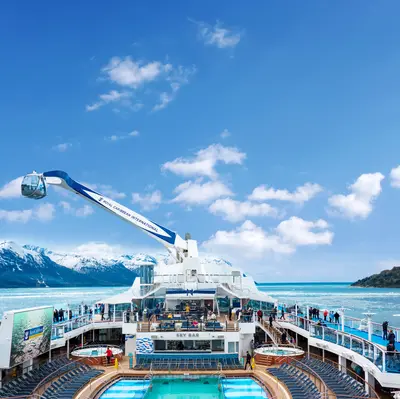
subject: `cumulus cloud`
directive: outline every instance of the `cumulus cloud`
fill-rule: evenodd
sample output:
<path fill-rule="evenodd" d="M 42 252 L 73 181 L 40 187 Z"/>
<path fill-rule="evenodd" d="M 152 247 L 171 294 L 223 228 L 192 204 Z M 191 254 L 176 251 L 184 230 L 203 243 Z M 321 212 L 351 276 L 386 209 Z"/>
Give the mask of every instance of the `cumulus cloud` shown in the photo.
<path fill-rule="evenodd" d="M 391 180 L 391 186 L 395 188 L 400 188 L 400 165 L 391 170 L 390 174 Z"/>
<path fill-rule="evenodd" d="M 231 134 L 228 129 L 224 129 L 220 134 L 220 137 L 224 139 L 230 137 L 231 135 Z"/>
<path fill-rule="evenodd" d="M 306 183 L 302 186 L 297 187 L 295 191 L 290 192 L 286 189 L 276 189 L 262 185 L 255 188 L 252 193 L 248 198 L 255 201 L 275 200 L 291 202 L 301 204 L 308 201 L 314 197 L 323 190 L 321 186 L 317 184 L 313 183 Z"/>
<path fill-rule="evenodd" d="M 32 220 L 37 220 L 41 222 L 46 222 L 50 221 L 54 218 L 55 212 L 55 208 L 53 204 L 45 203 L 32 209 L 22 210 L 4 210 L 0 209 L 0 219 L 10 223 L 26 223 Z"/>
<path fill-rule="evenodd" d="M 21 184 L 23 179 L 23 175 L 7 183 L 2 187 L 0 189 L 0 199 L 5 199 L 16 198 L 21 197 Z"/>
<path fill-rule="evenodd" d="M 267 232 L 248 219 L 240 226 L 233 230 L 227 231 L 221 230 L 216 232 L 210 239 L 203 243 L 203 247 L 207 250 L 220 253 L 234 253 L 240 256 L 255 259 L 260 258 L 269 253 L 284 254 L 290 254 L 296 251 L 297 246 L 316 245 L 331 245 L 333 238 L 333 233 L 327 230 L 328 226 L 326 222 L 322 220 L 313 221 L 306 221 L 300 218 L 293 217 L 285 221 L 281 222 L 273 232 Z M 293 231 L 289 230 L 293 227 Z"/>
<path fill-rule="evenodd" d="M 94 111 L 109 103 L 115 103 L 120 102 L 120 101 L 129 99 L 132 95 L 132 93 L 126 91 L 122 91 L 112 90 L 110 92 L 99 95 L 99 100 L 96 102 L 90 105 L 86 105 L 86 111 L 89 112 Z M 130 101 L 127 101 L 127 104 L 130 104 Z"/>
<path fill-rule="evenodd" d="M 162 195 L 160 191 L 159 190 L 155 190 L 155 191 L 141 195 L 140 193 L 132 193 L 132 203 L 140 205 L 141 209 L 147 211 L 158 208 L 158 207 L 162 202 Z"/>
<path fill-rule="evenodd" d="M 73 207 L 69 202 L 65 201 L 60 201 L 59 205 L 63 210 L 65 214 L 71 215 L 79 217 L 86 217 L 94 213 L 93 209 L 91 206 L 87 205 L 86 204 L 81 207 Z"/>
<path fill-rule="evenodd" d="M 194 182 L 192 181 L 188 181 L 183 183 L 176 187 L 174 191 L 177 195 L 171 202 L 175 202 L 190 205 L 195 205 L 206 204 L 214 200 L 223 196 L 229 196 L 234 194 L 231 191 L 226 185 L 219 181 L 212 181 L 204 183 L 198 181 Z"/>
<path fill-rule="evenodd" d="M 135 130 L 133 130 L 133 131 L 127 134 L 121 135 L 112 135 L 108 137 L 105 138 L 106 141 L 116 142 L 118 141 L 127 139 L 139 136 L 139 131 Z"/>
<path fill-rule="evenodd" d="M 373 210 L 373 203 L 382 191 L 381 183 L 384 178 L 384 174 L 378 173 L 361 174 L 354 183 L 349 186 L 350 194 L 346 195 L 339 194 L 331 196 L 328 201 L 331 208 L 330 211 L 333 214 L 338 214 L 346 218 L 353 219 L 359 218 L 362 219 L 366 219 Z"/>
<path fill-rule="evenodd" d="M 112 245 L 102 242 L 89 242 L 84 244 L 80 245 L 73 250 L 74 252 L 83 256 L 109 259 L 116 258 L 123 254 L 125 251 L 121 246 L 117 245 Z"/>
<path fill-rule="evenodd" d="M 218 163 L 231 164 L 242 164 L 247 154 L 239 151 L 236 147 L 227 147 L 220 144 L 213 144 L 208 147 L 197 152 L 195 156 L 191 158 L 178 158 L 172 161 L 164 163 L 162 166 L 162 170 L 169 171 L 175 174 L 187 177 L 190 176 L 206 176 L 214 179 L 218 177 L 215 167 Z"/>
<path fill-rule="evenodd" d="M 114 200 L 126 198 L 126 194 L 115 189 L 110 185 L 101 184 L 87 183 L 81 183 L 85 186 L 97 192 L 101 193 L 101 194 Z"/>
<path fill-rule="evenodd" d="M 157 111 L 165 108 L 170 102 L 176 98 L 177 93 L 183 85 L 188 83 L 191 77 L 196 71 L 196 66 L 186 67 L 179 65 L 175 66 L 170 63 L 158 61 L 146 62 L 135 60 L 129 57 L 113 57 L 101 71 L 104 78 L 114 84 L 123 87 L 123 91 L 112 90 L 108 93 L 99 96 L 99 100 L 92 104 L 85 107 L 88 112 L 97 110 L 104 105 L 111 103 L 118 103 L 136 112 L 140 110 L 143 106 L 141 100 L 132 105 L 131 97 L 136 97 L 139 90 L 149 83 L 158 82 L 156 92 L 158 92 L 158 101 L 152 110 Z M 114 112 L 119 112 L 119 108 L 114 108 Z"/>
<path fill-rule="evenodd" d="M 222 23 L 217 21 L 216 25 L 211 25 L 207 23 L 203 22 L 199 22 L 191 20 L 193 22 L 197 25 L 198 29 L 198 36 L 200 40 L 204 42 L 205 45 L 215 46 L 222 49 L 225 48 L 232 48 L 236 47 L 239 43 L 244 32 L 231 28 L 223 27 Z"/>
<path fill-rule="evenodd" d="M 230 198 L 226 198 L 222 199 L 217 199 L 214 203 L 210 205 L 209 210 L 212 214 L 222 215 L 224 219 L 233 222 L 238 222 L 244 220 L 249 217 L 261 217 L 265 216 L 278 217 L 279 213 L 278 209 L 277 209 L 266 203 L 257 204 L 247 201 L 242 202 L 234 200 Z"/>
<path fill-rule="evenodd" d="M 72 147 L 72 144 L 70 143 L 60 143 L 60 144 L 53 146 L 53 150 L 60 152 L 65 152 Z"/>

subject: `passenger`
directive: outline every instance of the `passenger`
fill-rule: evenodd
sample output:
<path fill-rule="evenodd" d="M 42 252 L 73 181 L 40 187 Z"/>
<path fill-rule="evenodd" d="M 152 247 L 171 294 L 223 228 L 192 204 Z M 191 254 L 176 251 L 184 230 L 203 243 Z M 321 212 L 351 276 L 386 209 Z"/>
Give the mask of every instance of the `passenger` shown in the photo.
<path fill-rule="evenodd" d="M 238 320 L 239 319 L 240 309 L 239 307 L 236 311 L 236 319 Z"/>
<path fill-rule="evenodd" d="M 92 320 L 93 316 L 93 312 L 92 308 L 90 308 L 89 313 L 89 320 Z"/>
<path fill-rule="evenodd" d="M 142 321 L 143 317 L 143 312 L 141 308 L 138 310 L 138 315 L 139 321 Z"/>
<path fill-rule="evenodd" d="M 272 314 L 270 314 L 269 319 L 269 324 L 272 329 L 273 326 L 273 319 Z"/>
<path fill-rule="evenodd" d="M 274 306 L 273 313 L 273 319 L 275 322 L 277 315 L 278 311 L 276 306 L 275 308 Z"/>
<path fill-rule="evenodd" d="M 339 323 L 340 316 L 338 312 L 336 311 L 334 315 L 335 323 L 339 324 L 337 323 Z"/>
<path fill-rule="evenodd" d="M 110 348 L 108 347 L 107 346 L 106 355 L 107 361 L 107 365 L 110 365 L 112 356 L 113 354 Z"/>
<path fill-rule="evenodd" d="M 101 313 L 101 321 L 104 321 L 104 307 L 101 307 L 100 311 Z"/>
<path fill-rule="evenodd" d="M 384 340 L 388 340 L 388 322 L 386 321 L 384 321 L 382 325 L 383 337 Z"/>
<path fill-rule="evenodd" d="M 285 331 L 284 331 L 281 336 L 281 340 L 282 344 L 286 344 L 287 342 L 287 335 Z"/>
<path fill-rule="evenodd" d="M 58 313 L 57 309 L 54 309 L 53 316 L 53 322 L 56 323 L 58 322 Z"/>
<path fill-rule="evenodd" d="M 72 310 L 69 310 L 69 320 L 73 319 L 72 318 Z"/>
<path fill-rule="evenodd" d="M 215 321 L 217 318 L 215 313 L 213 311 L 210 317 L 211 320 Z"/>
<path fill-rule="evenodd" d="M 329 322 L 332 323 L 334 318 L 334 313 L 335 312 L 331 311 L 329 313 Z"/>
<path fill-rule="evenodd" d="M 281 320 L 285 320 L 285 312 L 284 308 L 282 308 L 281 313 L 280 321 Z"/>
<path fill-rule="evenodd" d="M 327 320 L 328 314 L 329 314 L 328 310 L 325 309 L 323 313 L 325 323 Z"/>
<path fill-rule="evenodd" d="M 394 333 L 391 329 L 388 335 L 388 340 L 391 345 L 392 343 L 395 349 L 395 344 L 396 338 Z"/>
<path fill-rule="evenodd" d="M 185 310 L 188 314 L 190 311 L 190 307 L 188 303 L 186 303 Z"/>
<path fill-rule="evenodd" d="M 232 320 L 232 308 L 230 305 L 228 312 L 228 316 L 230 321 Z"/>
<path fill-rule="evenodd" d="M 390 343 L 388 343 L 387 348 L 387 367 L 391 369 L 392 368 L 394 367 L 395 349 L 395 348 L 394 344 Z"/>
<path fill-rule="evenodd" d="M 58 320 L 61 321 L 59 322 L 64 321 L 64 311 L 61 307 L 58 312 Z"/>
<path fill-rule="evenodd" d="M 252 358 L 248 350 L 246 353 L 246 362 L 244 368 L 245 371 L 247 369 L 247 365 L 249 365 L 251 370 L 252 368 L 251 362 Z"/>
<path fill-rule="evenodd" d="M 261 322 L 263 315 L 263 313 L 261 309 L 260 308 L 257 312 L 258 322 Z"/>
<path fill-rule="evenodd" d="M 317 307 L 316 312 L 316 316 L 319 320 L 320 316 L 320 311 Z"/>

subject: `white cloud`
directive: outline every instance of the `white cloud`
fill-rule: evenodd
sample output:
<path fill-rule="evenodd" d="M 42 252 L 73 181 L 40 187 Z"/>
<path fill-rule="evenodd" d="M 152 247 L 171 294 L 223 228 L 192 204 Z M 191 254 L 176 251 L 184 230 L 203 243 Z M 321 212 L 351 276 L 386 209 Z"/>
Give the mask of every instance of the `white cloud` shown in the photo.
<path fill-rule="evenodd" d="M 153 111 L 158 111 L 165 108 L 173 99 L 173 98 L 172 94 L 168 94 L 167 92 L 162 92 L 160 95 L 159 99 L 159 103 L 157 104 L 153 107 Z"/>
<path fill-rule="evenodd" d="M 54 205 L 48 203 L 44 203 L 32 209 L 22 210 L 13 210 L 9 211 L 0 209 L 0 220 L 12 223 L 16 222 L 19 223 L 26 223 L 32 220 L 37 220 L 41 222 L 47 222 L 53 219 L 55 213 L 55 209 Z"/>
<path fill-rule="evenodd" d="M 186 67 L 180 65 L 175 66 L 167 62 L 155 61 L 146 63 L 139 60 L 135 60 L 130 57 L 113 57 L 106 66 L 102 68 L 101 73 L 105 75 L 106 79 L 119 86 L 123 87 L 124 91 L 111 90 L 110 92 L 99 96 L 99 101 L 86 106 L 86 110 L 90 112 L 98 109 L 106 104 L 120 102 L 122 105 L 135 112 L 139 111 L 143 107 L 143 103 L 137 99 L 134 105 L 130 97 L 137 96 L 139 89 L 148 84 L 157 81 L 158 86 L 160 86 L 158 103 L 153 107 L 153 111 L 157 111 L 163 109 L 176 97 L 177 93 L 181 87 L 189 82 L 190 78 L 196 71 L 196 66 Z M 120 110 L 114 107 L 113 112 L 119 112 Z"/>
<path fill-rule="evenodd" d="M 71 215 L 79 217 L 85 217 L 90 215 L 94 213 L 93 208 L 90 206 L 85 204 L 83 207 L 77 208 L 73 207 L 69 202 L 65 201 L 62 201 L 58 204 L 62 207 L 65 214 Z"/>
<path fill-rule="evenodd" d="M 248 198 L 251 200 L 259 201 L 272 200 L 276 200 L 292 202 L 302 204 L 308 201 L 322 191 L 324 190 L 320 185 L 313 183 L 306 183 L 302 186 L 297 187 L 295 191 L 291 192 L 285 189 L 275 189 L 271 187 L 269 189 L 266 185 L 261 185 L 255 188 L 252 193 Z"/>
<path fill-rule="evenodd" d="M 314 221 L 307 221 L 297 217 L 292 217 L 280 223 L 276 229 L 277 233 L 281 236 L 284 241 L 290 243 L 295 246 L 316 245 L 331 245 L 333 238 L 333 232 L 326 230 L 330 227 L 325 220 L 321 219 Z"/>
<path fill-rule="evenodd" d="M 23 179 L 23 175 L 5 184 L 4 186 L 0 188 L 0 199 L 4 199 L 15 198 L 21 197 L 21 184 Z"/>
<path fill-rule="evenodd" d="M 74 253 L 76 253 L 83 256 L 109 259 L 113 258 L 117 258 L 125 252 L 121 246 L 115 245 L 110 245 L 106 243 L 102 242 L 89 242 L 84 244 L 80 245 L 74 249 Z"/>
<path fill-rule="evenodd" d="M 106 141 L 116 142 L 122 140 L 128 139 L 130 138 L 139 136 L 139 131 L 135 130 L 125 135 L 112 135 L 108 137 L 105 138 Z"/>
<path fill-rule="evenodd" d="M 220 181 L 213 181 L 204 183 L 198 182 L 188 181 L 183 183 L 176 187 L 174 191 L 178 195 L 171 201 L 191 205 L 195 205 L 206 204 L 214 200 L 223 196 L 229 196 L 233 194 L 229 188 Z"/>
<path fill-rule="evenodd" d="M 350 194 L 346 195 L 341 194 L 330 197 L 328 201 L 334 214 L 337 213 L 347 218 L 352 219 L 358 218 L 363 219 L 367 218 L 371 211 L 372 213 L 374 200 L 378 197 L 381 192 L 381 182 L 384 178 L 384 174 L 378 173 L 361 174 L 354 183 L 349 186 Z"/>
<path fill-rule="evenodd" d="M 210 239 L 203 243 L 203 247 L 209 250 L 221 253 L 234 253 L 241 257 L 254 259 L 260 258 L 269 253 L 284 254 L 289 254 L 295 252 L 298 246 L 317 245 L 331 245 L 333 238 L 333 233 L 327 230 L 328 226 L 326 222 L 322 220 L 318 220 L 314 222 L 306 221 L 300 218 L 293 217 L 288 220 L 281 222 L 273 232 L 267 232 L 247 219 L 242 225 L 231 231 L 217 231 Z"/>
<path fill-rule="evenodd" d="M 191 159 L 183 158 L 178 158 L 162 165 L 162 169 L 183 176 L 206 176 L 212 178 L 216 178 L 217 174 L 214 168 L 218 163 L 233 164 L 242 164 L 246 157 L 246 153 L 240 152 L 236 147 L 226 147 L 220 144 L 213 144 L 208 147 L 197 152 L 195 156 Z"/>
<path fill-rule="evenodd" d="M 213 26 L 204 22 L 199 22 L 191 21 L 196 23 L 198 27 L 198 35 L 201 40 L 207 45 L 211 45 L 215 46 L 219 48 L 234 48 L 240 42 L 243 32 L 228 28 L 222 26 L 222 22 L 218 22 Z"/>
<path fill-rule="evenodd" d="M 400 188 L 400 165 L 395 168 L 392 169 L 390 173 L 391 181 L 391 186 L 395 188 Z"/>
<path fill-rule="evenodd" d="M 249 217 L 260 217 L 265 216 L 278 217 L 279 213 L 278 209 L 275 208 L 268 204 L 264 203 L 259 204 L 255 204 L 249 201 L 242 202 L 234 200 L 230 198 L 226 198 L 222 199 L 217 199 L 214 203 L 210 205 L 209 210 L 212 214 L 222 215 L 225 220 L 232 222 L 236 222 L 244 220 Z"/>
<path fill-rule="evenodd" d="M 229 129 L 225 129 L 221 132 L 220 137 L 224 139 L 230 137 L 231 135 L 231 133 L 227 130 Z"/>
<path fill-rule="evenodd" d="M 81 184 L 95 191 L 97 191 L 103 195 L 108 197 L 114 200 L 126 198 L 126 194 L 115 189 L 110 185 L 100 184 L 87 183 L 83 183 Z"/>
<path fill-rule="evenodd" d="M 271 252 L 288 254 L 293 252 L 294 248 L 290 244 L 282 242 L 281 238 L 275 234 L 269 234 L 249 220 L 247 220 L 239 227 L 230 231 L 225 231 L 221 230 L 216 232 L 209 240 L 203 243 L 203 247 L 208 250 L 220 252 L 224 253 L 225 251 L 239 253 L 244 257 L 251 258 L 260 258 L 265 254 Z"/>
<path fill-rule="evenodd" d="M 130 57 L 121 58 L 119 57 L 113 57 L 108 64 L 102 70 L 108 77 L 113 82 L 123 86 L 128 86 L 134 88 L 136 88 L 145 83 L 155 80 L 161 73 L 169 70 L 171 66 L 170 64 L 163 64 L 158 61 L 150 62 L 146 64 L 140 61 L 135 61 Z"/>
<path fill-rule="evenodd" d="M 60 152 L 65 152 L 72 147 L 72 144 L 70 143 L 60 143 L 60 144 L 53 146 L 53 150 Z"/>
<path fill-rule="evenodd" d="M 108 93 L 106 93 L 99 95 L 100 101 L 96 102 L 91 105 L 86 105 L 86 111 L 89 112 L 94 111 L 107 104 L 112 103 L 118 102 L 125 99 L 125 100 L 132 96 L 132 93 L 125 91 L 121 92 L 116 90 L 112 90 Z"/>
<path fill-rule="evenodd" d="M 158 207 L 162 202 L 162 195 L 160 191 L 158 190 L 153 191 L 153 192 L 142 195 L 139 193 L 132 193 L 132 203 L 137 203 L 140 205 L 141 209 L 147 211 L 158 208 Z"/>

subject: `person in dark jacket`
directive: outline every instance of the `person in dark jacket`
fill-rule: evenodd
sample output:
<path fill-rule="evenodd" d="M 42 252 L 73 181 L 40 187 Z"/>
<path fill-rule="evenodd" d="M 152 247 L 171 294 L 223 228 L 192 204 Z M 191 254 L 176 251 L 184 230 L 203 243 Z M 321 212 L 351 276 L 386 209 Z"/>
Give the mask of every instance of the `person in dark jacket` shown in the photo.
<path fill-rule="evenodd" d="M 384 321 L 382 325 L 383 337 L 384 340 L 388 340 L 388 322 L 386 321 Z"/>
<path fill-rule="evenodd" d="M 270 314 L 269 319 L 269 323 L 270 327 L 273 327 L 273 319 L 272 314 Z"/>
<path fill-rule="evenodd" d="M 388 338 L 389 344 L 393 344 L 394 348 L 395 346 L 395 344 L 396 338 L 394 333 L 393 330 L 390 330 L 389 335 L 388 333 Z"/>
<path fill-rule="evenodd" d="M 246 362 L 244 368 L 245 371 L 247 369 L 247 365 L 251 366 L 250 367 L 250 369 L 252 369 L 251 360 L 252 358 L 249 352 L 250 351 L 247 351 L 246 356 Z"/>

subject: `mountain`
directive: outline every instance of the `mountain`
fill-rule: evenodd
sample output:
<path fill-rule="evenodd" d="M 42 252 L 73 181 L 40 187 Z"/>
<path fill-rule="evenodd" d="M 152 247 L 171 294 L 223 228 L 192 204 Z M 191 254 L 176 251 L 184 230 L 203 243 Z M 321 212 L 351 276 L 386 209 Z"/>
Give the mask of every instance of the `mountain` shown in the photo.
<path fill-rule="evenodd" d="M 71 253 L 56 252 L 43 248 L 25 245 L 24 248 L 46 256 L 57 264 L 62 266 L 96 281 L 97 285 L 106 286 L 112 286 L 131 285 L 138 273 L 136 272 L 139 266 L 145 263 L 143 260 L 140 264 L 134 264 L 135 258 L 125 255 L 116 259 L 110 259 L 90 257 Z"/>
<path fill-rule="evenodd" d="M 372 276 L 361 279 L 352 284 L 352 286 L 366 287 L 389 288 L 400 288 L 400 266 L 396 266 L 389 270 L 385 270 L 377 274 L 372 275 Z"/>
<path fill-rule="evenodd" d="M 64 267 L 54 262 L 46 255 L 21 247 L 13 242 L 6 241 L 0 243 L 0 287 L 5 288 L 33 287 L 42 286 L 60 287 L 63 286 L 88 286 L 96 284 L 95 280 Z"/>
<path fill-rule="evenodd" d="M 81 286 L 130 286 L 139 273 L 138 268 L 143 265 L 169 264 L 169 257 L 165 254 L 157 254 L 153 256 L 141 253 L 131 255 L 127 254 L 112 258 L 90 257 L 75 253 L 59 252 L 31 245 L 20 246 L 12 241 L 0 241 L 0 288 L 33 287 L 42 286 L 47 287 Z M 203 264 L 232 265 L 225 260 L 206 257 L 202 257 L 199 261 Z"/>

